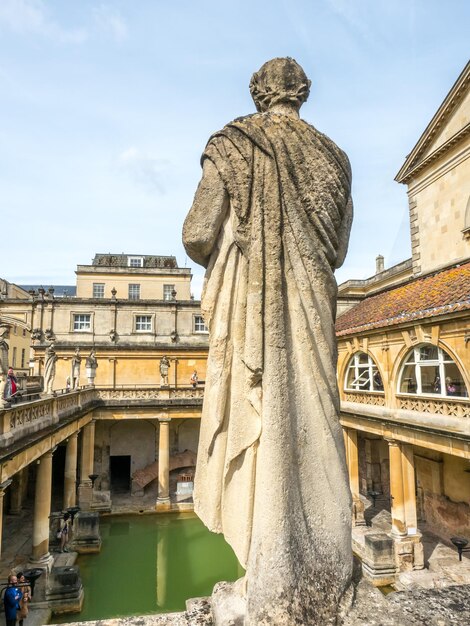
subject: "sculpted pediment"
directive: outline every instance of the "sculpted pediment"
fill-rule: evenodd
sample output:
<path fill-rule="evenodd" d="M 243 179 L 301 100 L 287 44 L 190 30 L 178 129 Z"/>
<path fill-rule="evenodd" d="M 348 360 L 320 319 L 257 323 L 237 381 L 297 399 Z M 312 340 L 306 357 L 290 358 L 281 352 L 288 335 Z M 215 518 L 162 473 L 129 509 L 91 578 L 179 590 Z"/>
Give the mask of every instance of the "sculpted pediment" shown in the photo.
<path fill-rule="evenodd" d="M 470 61 L 466 66 L 423 133 L 395 178 L 397 182 L 407 183 L 414 174 L 431 161 L 440 156 L 459 142 L 468 140 L 470 132 Z"/>

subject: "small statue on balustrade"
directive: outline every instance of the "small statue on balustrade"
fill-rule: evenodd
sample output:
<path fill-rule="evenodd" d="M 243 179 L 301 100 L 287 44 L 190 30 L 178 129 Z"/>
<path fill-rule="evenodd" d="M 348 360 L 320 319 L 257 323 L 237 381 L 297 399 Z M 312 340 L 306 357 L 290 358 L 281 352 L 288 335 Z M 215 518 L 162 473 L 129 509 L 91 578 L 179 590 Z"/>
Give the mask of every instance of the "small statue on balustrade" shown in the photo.
<path fill-rule="evenodd" d="M 79 347 L 77 347 L 74 355 L 71 362 L 71 385 L 73 390 L 78 389 L 80 382 L 81 359 L 80 351 Z"/>
<path fill-rule="evenodd" d="M 169 369 L 170 365 L 170 361 L 168 357 L 164 355 L 160 361 L 160 364 L 161 386 L 167 386 L 169 385 L 168 378 Z"/>
<path fill-rule="evenodd" d="M 52 389 L 56 373 L 56 363 L 58 359 L 57 355 L 54 349 L 54 345 L 55 344 L 51 343 L 46 350 L 45 354 L 44 375 L 44 387 L 46 395 L 53 395 L 53 391 Z"/>

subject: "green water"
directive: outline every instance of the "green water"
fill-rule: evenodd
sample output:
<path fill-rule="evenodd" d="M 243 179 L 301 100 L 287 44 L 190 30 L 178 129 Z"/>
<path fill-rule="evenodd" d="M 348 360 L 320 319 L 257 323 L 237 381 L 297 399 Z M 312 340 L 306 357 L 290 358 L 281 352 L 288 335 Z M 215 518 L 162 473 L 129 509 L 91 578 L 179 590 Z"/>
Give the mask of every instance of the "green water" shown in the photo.
<path fill-rule="evenodd" d="M 74 616 L 70 614 L 54 617 L 51 623 L 92 620 L 122 616 L 171 612 L 184 610 L 186 599 L 210 594 L 215 583 L 222 580 L 232 581 L 244 574 L 233 552 L 221 535 L 211 534 L 194 514 L 176 515 L 150 515 L 134 515 L 105 517 L 100 520 L 102 547 L 100 554 L 80 556 L 77 561 L 85 591 L 85 596 L 82 611 Z"/>

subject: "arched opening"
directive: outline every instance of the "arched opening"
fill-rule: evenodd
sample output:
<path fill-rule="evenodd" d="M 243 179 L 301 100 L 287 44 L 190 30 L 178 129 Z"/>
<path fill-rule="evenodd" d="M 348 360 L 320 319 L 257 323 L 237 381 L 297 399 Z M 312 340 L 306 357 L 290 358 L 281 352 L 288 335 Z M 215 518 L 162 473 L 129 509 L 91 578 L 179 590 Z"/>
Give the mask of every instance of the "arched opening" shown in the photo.
<path fill-rule="evenodd" d="M 346 369 L 344 385 L 344 389 L 348 391 L 370 391 L 383 392 L 384 388 L 381 374 L 375 362 L 370 355 L 364 352 L 356 352 L 351 358 Z"/>
<path fill-rule="evenodd" d="M 422 344 L 411 349 L 406 356 L 402 366 L 398 384 L 398 393 L 404 394 L 441 396 L 445 397 L 468 397 L 468 391 L 458 366 L 446 351 L 439 347 L 431 344 Z"/>

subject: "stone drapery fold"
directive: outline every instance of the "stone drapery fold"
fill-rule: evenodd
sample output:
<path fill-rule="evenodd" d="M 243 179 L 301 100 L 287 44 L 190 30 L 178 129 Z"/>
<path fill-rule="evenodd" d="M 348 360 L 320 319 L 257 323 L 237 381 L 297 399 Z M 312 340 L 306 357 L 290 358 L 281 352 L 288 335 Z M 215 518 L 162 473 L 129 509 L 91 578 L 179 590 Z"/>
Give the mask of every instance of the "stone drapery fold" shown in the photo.
<path fill-rule="evenodd" d="M 351 175 L 348 159 L 335 144 L 304 121 L 272 113 L 263 113 L 236 120 L 210 138 L 202 159 L 212 161 L 228 194 L 230 206 L 209 259 L 202 301 L 203 316 L 211 332 L 194 499 L 196 512 L 212 531 L 222 532 L 248 573 L 247 623 L 262 624 L 264 619 L 260 606 L 276 605 L 281 623 L 297 623 L 295 594 L 301 594 L 298 611 L 305 611 L 305 594 L 311 596 L 311 614 L 326 623 L 336 614 L 336 605 L 350 580 L 352 561 L 350 541 L 350 499 L 341 429 L 338 419 L 339 401 L 336 379 L 336 342 L 334 332 L 336 289 L 334 268 L 342 263 L 353 211 L 350 197 Z"/>

